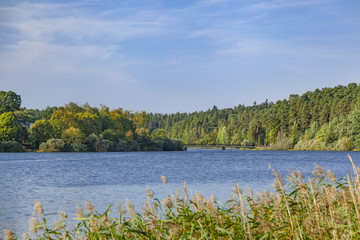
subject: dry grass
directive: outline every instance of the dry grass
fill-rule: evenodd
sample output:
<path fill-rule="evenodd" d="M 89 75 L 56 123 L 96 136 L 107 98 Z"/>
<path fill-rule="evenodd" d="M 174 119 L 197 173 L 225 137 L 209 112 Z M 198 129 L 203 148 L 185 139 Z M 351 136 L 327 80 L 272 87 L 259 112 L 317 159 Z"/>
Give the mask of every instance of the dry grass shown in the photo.
<path fill-rule="evenodd" d="M 149 187 L 146 192 L 146 200 L 141 212 L 136 212 L 130 200 L 126 200 L 125 207 L 119 202 L 118 215 L 115 219 L 109 215 L 110 207 L 102 214 L 95 211 L 94 205 L 89 202 L 86 203 L 87 214 L 79 205 L 77 211 L 77 225 L 71 229 L 66 227 L 67 215 L 59 211 L 59 219 L 50 227 L 45 218 L 40 204 L 35 202 L 34 212 L 38 215 L 30 221 L 30 225 L 34 235 L 32 239 L 356 239 L 360 238 L 360 186 L 359 171 L 349 155 L 349 158 L 353 165 L 352 174 L 345 179 L 337 179 L 330 170 L 326 172 L 323 168 L 316 165 L 312 178 L 304 179 L 301 172 L 293 171 L 287 177 L 289 184 L 285 185 L 283 177 L 273 169 L 275 192 L 266 191 L 256 196 L 249 189 L 249 195 L 245 195 L 240 187 L 235 183 L 232 197 L 223 205 L 219 205 L 214 196 L 205 199 L 198 191 L 190 200 L 184 183 L 184 196 L 178 192 L 173 194 L 169 186 L 171 196 L 161 201 L 154 198 L 154 194 Z M 11 239 L 17 237 L 10 231 L 5 229 L 5 239 Z M 168 184 L 165 177 L 162 177 L 164 184 Z M 30 239 L 26 234 L 25 238 Z"/>

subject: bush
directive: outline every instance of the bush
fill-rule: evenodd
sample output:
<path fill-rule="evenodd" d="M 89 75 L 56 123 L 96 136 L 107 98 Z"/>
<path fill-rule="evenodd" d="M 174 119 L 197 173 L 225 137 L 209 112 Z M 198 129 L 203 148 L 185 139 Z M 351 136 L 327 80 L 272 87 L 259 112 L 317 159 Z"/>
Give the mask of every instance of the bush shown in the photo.
<path fill-rule="evenodd" d="M 129 141 L 121 139 L 118 142 L 114 143 L 114 151 L 119 152 L 139 151 L 140 149 L 139 144 L 135 141 Z"/>
<path fill-rule="evenodd" d="M 44 142 L 40 144 L 39 151 L 42 152 L 56 152 L 63 151 L 65 146 L 65 144 L 64 140 L 60 139 L 50 139 L 46 142 Z"/>
<path fill-rule="evenodd" d="M 160 151 L 181 151 L 185 150 L 184 144 L 179 140 L 171 140 L 168 138 L 159 137 L 155 137 L 153 140 L 157 149 Z"/>
<path fill-rule="evenodd" d="M 125 134 L 119 130 L 109 129 L 105 130 L 102 134 L 102 137 L 107 140 L 114 142 L 118 141 L 119 139 L 123 139 L 125 138 Z"/>
<path fill-rule="evenodd" d="M 280 140 L 271 146 L 271 149 L 276 150 L 289 150 L 291 147 L 291 142 L 289 138 L 284 138 Z"/>
<path fill-rule="evenodd" d="M 344 151 L 349 151 L 353 150 L 354 146 L 353 142 L 352 141 L 352 140 L 347 137 L 342 137 L 344 138 L 339 139 L 337 143 L 338 145 L 339 146 L 337 150 Z"/>
<path fill-rule="evenodd" d="M 22 146 L 19 142 L 13 141 L 7 141 L 3 142 L 0 142 L 0 152 L 24 152 L 24 150 Z"/>
<path fill-rule="evenodd" d="M 301 140 L 295 145 L 294 150 L 307 151 L 305 150 L 316 151 L 322 151 L 327 150 L 326 144 L 323 142 L 316 140 L 317 139 L 308 140 L 302 139 L 304 140 Z"/>
<path fill-rule="evenodd" d="M 104 139 L 100 137 L 99 137 L 96 142 L 95 144 L 95 148 L 96 152 L 106 152 L 113 151 L 113 143 L 111 141 Z"/>
<path fill-rule="evenodd" d="M 86 152 L 87 150 L 87 146 L 85 144 L 79 143 L 73 143 L 72 145 L 71 143 L 72 149 L 72 151 L 77 152 Z"/>
<path fill-rule="evenodd" d="M 96 151 L 96 144 L 99 138 L 96 134 L 90 134 L 87 138 L 86 142 L 85 143 L 87 147 L 87 151 L 94 152 Z"/>
<path fill-rule="evenodd" d="M 173 141 L 175 148 L 176 151 L 183 151 L 185 150 L 185 146 L 183 142 L 180 140 L 173 140 Z"/>
<path fill-rule="evenodd" d="M 79 128 L 70 127 L 69 129 L 65 130 L 62 134 L 62 139 L 69 143 L 78 143 L 82 142 L 84 137 L 83 134 Z"/>

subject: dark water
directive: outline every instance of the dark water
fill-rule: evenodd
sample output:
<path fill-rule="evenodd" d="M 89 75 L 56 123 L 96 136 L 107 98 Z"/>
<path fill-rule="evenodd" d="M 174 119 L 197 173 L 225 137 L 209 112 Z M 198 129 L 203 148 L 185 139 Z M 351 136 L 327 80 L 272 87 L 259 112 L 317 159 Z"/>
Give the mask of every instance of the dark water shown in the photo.
<path fill-rule="evenodd" d="M 0 229 L 9 228 L 20 234 L 28 230 L 28 221 L 32 213 L 34 200 L 38 200 L 43 206 L 46 213 L 52 213 L 58 210 L 66 211 L 71 219 L 74 214 L 77 203 L 82 204 L 88 199 L 95 204 L 97 210 L 104 211 L 109 204 L 113 204 L 113 210 L 116 211 L 117 200 L 124 202 L 127 197 L 139 208 L 143 205 L 145 198 L 145 190 L 147 185 L 155 192 L 155 196 L 161 199 L 169 195 L 169 187 L 161 183 L 160 175 L 166 176 L 173 192 L 177 188 L 181 189 L 185 180 L 189 191 L 193 193 L 198 189 L 205 197 L 213 194 L 222 202 L 228 199 L 235 181 L 243 188 L 247 185 L 255 191 L 271 190 L 273 180 L 268 164 L 285 175 L 291 169 L 303 171 L 305 176 L 311 175 L 315 163 L 333 171 L 338 178 L 346 176 L 351 168 L 351 164 L 347 157 L 349 153 L 356 163 L 360 163 L 360 152 L 300 152 L 292 151 L 288 152 L 270 151 L 208 150 L 189 150 L 185 152 L 158 152 L 124 153 L 7 153 L 0 154 Z"/>

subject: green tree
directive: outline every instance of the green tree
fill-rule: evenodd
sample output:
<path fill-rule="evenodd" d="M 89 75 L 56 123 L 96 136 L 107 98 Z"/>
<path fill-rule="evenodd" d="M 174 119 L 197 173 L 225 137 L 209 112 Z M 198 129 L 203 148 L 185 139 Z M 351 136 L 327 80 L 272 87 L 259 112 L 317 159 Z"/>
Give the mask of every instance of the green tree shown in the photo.
<path fill-rule="evenodd" d="M 61 138 L 62 132 L 71 127 L 77 127 L 77 121 L 74 113 L 68 111 L 62 110 L 64 109 L 59 109 L 53 113 L 49 121 L 52 126 L 54 130 L 54 137 L 57 138 Z"/>
<path fill-rule="evenodd" d="M 72 127 L 68 128 L 70 129 L 65 130 L 62 134 L 62 139 L 69 143 L 80 143 L 84 140 L 84 136 L 80 129 Z"/>
<path fill-rule="evenodd" d="M 327 144 L 331 143 L 337 140 L 337 137 L 334 130 L 333 126 L 330 124 L 324 124 L 321 128 L 317 133 L 316 135 L 316 139 L 323 142 Z"/>
<path fill-rule="evenodd" d="M 110 141 L 115 142 L 119 141 L 121 139 L 125 139 L 125 134 L 119 130 L 115 129 L 107 129 L 101 134 L 103 138 Z"/>
<path fill-rule="evenodd" d="M 290 136 L 291 146 L 294 147 L 296 145 L 300 138 L 301 134 L 299 130 L 299 128 L 297 122 L 295 122 L 292 126 L 290 130 L 290 134 L 289 138 Z"/>
<path fill-rule="evenodd" d="M 216 142 L 219 144 L 229 145 L 231 140 L 231 137 L 228 131 L 226 126 L 224 125 L 220 127 L 218 133 L 217 132 L 217 137 Z"/>
<path fill-rule="evenodd" d="M 48 120 L 37 120 L 31 127 L 30 131 L 30 135 L 29 137 L 33 147 L 38 148 L 40 144 L 40 143 L 45 142 L 49 139 L 54 137 L 53 127 L 52 126 Z"/>
<path fill-rule="evenodd" d="M 110 114 L 111 118 L 113 122 L 114 128 L 117 129 L 126 134 L 129 130 L 130 131 L 134 134 L 135 130 L 134 123 L 128 118 L 130 115 L 129 111 L 125 114 L 123 114 L 121 109 L 116 109 L 118 110 L 111 111 Z"/>
<path fill-rule="evenodd" d="M 48 142 L 44 142 L 40 144 L 39 151 L 44 152 L 53 152 L 66 151 L 66 146 L 65 142 L 61 139 L 50 139 L 46 141 Z"/>
<path fill-rule="evenodd" d="M 0 141 L 9 141 L 16 140 L 16 138 L 18 131 L 18 127 L 16 123 L 16 121 L 15 114 L 12 112 L 5 112 L 0 115 Z"/>
<path fill-rule="evenodd" d="M 15 92 L 10 91 L 6 92 L 4 91 L 0 91 L 0 114 L 5 112 L 9 112 L 17 110 L 19 110 L 21 105 L 21 96 L 16 94 Z"/>
<path fill-rule="evenodd" d="M 356 149 L 360 149 L 360 98 L 354 109 L 350 114 L 348 120 L 349 118 L 350 123 L 349 127 L 349 131 L 352 138 L 353 141 L 354 139 L 354 144 Z"/>
<path fill-rule="evenodd" d="M 136 127 L 141 128 L 139 127 L 144 127 L 145 124 L 148 120 L 148 116 L 145 111 L 140 111 L 142 112 L 138 112 L 134 113 L 132 117 L 131 116 L 131 121 L 132 119 Z"/>
<path fill-rule="evenodd" d="M 83 134 L 84 133 L 85 135 L 89 135 L 93 133 L 98 134 L 101 132 L 101 120 L 98 115 L 93 114 L 91 113 L 85 112 L 83 113 L 78 113 L 75 115 L 77 122 L 77 124 L 76 124 Z"/>
<path fill-rule="evenodd" d="M 167 137 L 166 136 L 164 129 L 158 129 L 155 131 L 154 132 L 152 135 L 152 138 L 158 137 L 163 138 Z"/>

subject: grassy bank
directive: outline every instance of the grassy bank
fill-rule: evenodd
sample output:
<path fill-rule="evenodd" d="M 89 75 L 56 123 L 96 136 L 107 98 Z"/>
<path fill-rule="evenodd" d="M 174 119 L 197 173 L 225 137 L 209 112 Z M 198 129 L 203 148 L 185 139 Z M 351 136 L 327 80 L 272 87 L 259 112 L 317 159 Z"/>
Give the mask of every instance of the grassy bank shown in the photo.
<path fill-rule="evenodd" d="M 205 199 L 199 192 L 189 197 L 185 183 L 182 194 L 173 192 L 165 177 L 162 177 L 163 183 L 169 185 L 169 197 L 162 200 L 156 199 L 151 189 L 147 188 L 145 204 L 140 212 L 136 212 L 130 201 L 126 200 L 124 205 L 119 203 L 115 219 L 110 216 L 110 211 L 115 211 L 115 207 L 110 207 L 103 213 L 98 213 L 90 202 L 86 202 L 85 209 L 78 205 L 76 219 L 77 225 L 73 227 L 67 227 L 68 220 L 66 213 L 60 212 L 55 223 L 50 222 L 54 216 L 44 216 L 44 211 L 39 203 L 35 201 L 34 216 L 30 220 L 30 227 L 33 232 L 33 236 L 23 235 L 28 239 L 175 239 L 358 239 L 360 232 L 360 169 L 355 166 L 351 158 L 349 158 L 353 165 L 352 173 L 344 179 L 337 179 L 330 170 L 326 171 L 316 164 L 312 177 L 305 179 L 300 171 L 293 171 L 286 177 L 289 184 L 285 184 L 282 176 L 274 170 L 274 192 L 264 192 L 255 196 L 249 188 L 246 195 L 239 186 L 235 183 L 232 196 L 224 205 L 220 205 L 214 196 Z M 5 235 L 7 239 L 18 237 L 9 230 L 5 230 Z"/>

